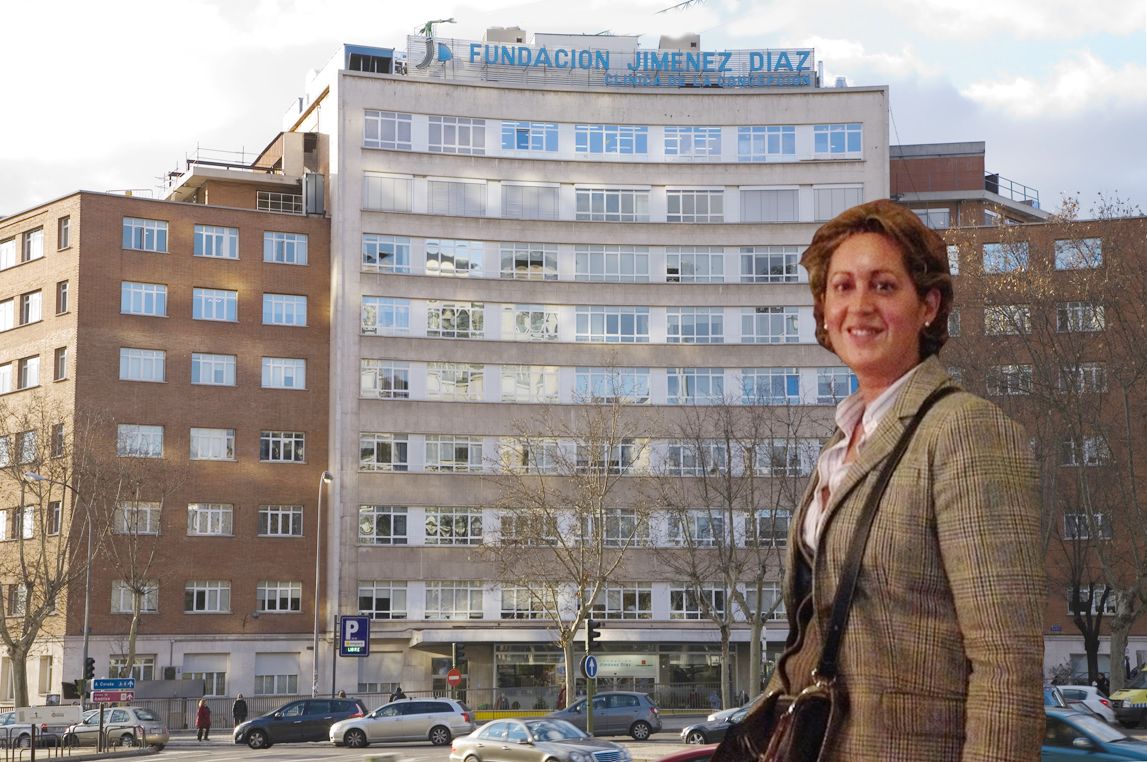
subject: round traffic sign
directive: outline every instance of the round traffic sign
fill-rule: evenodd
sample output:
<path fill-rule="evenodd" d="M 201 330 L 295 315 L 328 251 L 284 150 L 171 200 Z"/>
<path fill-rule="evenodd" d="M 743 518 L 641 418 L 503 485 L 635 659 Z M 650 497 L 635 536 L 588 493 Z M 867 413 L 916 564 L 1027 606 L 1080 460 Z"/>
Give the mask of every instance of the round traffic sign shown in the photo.
<path fill-rule="evenodd" d="M 460 685 L 462 681 L 462 674 L 460 670 L 456 668 L 452 668 L 447 672 L 446 681 L 449 687 L 456 687 Z"/>
<path fill-rule="evenodd" d="M 597 657 L 591 654 L 588 654 L 583 657 L 581 664 L 581 671 L 584 677 L 588 679 L 593 679 L 597 676 L 599 668 Z"/>

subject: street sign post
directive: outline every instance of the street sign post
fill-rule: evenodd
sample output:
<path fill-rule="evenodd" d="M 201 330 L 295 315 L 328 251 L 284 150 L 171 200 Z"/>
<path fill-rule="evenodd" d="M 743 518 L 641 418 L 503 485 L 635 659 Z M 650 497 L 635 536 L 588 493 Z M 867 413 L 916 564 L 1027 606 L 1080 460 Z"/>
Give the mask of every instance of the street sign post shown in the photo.
<path fill-rule="evenodd" d="M 365 657 L 369 655 L 370 637 L 370 616 L 347 615 L 341 617 L 339 629 L 339 656 L 346 657 Z"/>
<path fill-rule="evenodd" d="M 135 695 L 134 690 L 114 691 L 93 690 L 91 694 L 91 703 L 129 703 L 134 701 Z"/>
<path fill-rule="evenodd" d="M 93 691 L 120 691 L 129 690 L 134 691 L 136 684 L 135 678 L 97 678 L 92 681 L 91 687 Z"/>
<path fill-rule="evenodd" d="M 599 669 L 599 665 L 597 657 L 591 654 L 586 654 L 581 661 L 581 671 L 584 677 L 591 680 L 597 677 Z"/>

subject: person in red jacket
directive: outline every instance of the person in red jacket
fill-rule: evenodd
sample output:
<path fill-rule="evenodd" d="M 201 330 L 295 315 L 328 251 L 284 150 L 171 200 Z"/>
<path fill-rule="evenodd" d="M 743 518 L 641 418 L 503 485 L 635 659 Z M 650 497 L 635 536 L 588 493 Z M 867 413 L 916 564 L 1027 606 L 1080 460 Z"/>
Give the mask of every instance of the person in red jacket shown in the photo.
<path fill-rule="evenodd" d="M 197 741 L 205 741 L 210 739 L 208 737 L 211 726 L 211 711 L 205 699 L 200 699 L 197 710 L 196 717 Z"/>

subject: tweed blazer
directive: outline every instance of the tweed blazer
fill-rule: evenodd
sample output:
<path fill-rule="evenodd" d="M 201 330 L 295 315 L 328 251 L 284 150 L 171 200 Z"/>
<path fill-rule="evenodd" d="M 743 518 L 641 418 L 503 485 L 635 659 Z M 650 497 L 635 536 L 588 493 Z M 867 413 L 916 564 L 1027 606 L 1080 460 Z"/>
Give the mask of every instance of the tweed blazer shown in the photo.
<path fill-rule="evenodd" d="M 963 391 L 941 399 L 924 418 L 883 495 L 867 545 L 839 657 L 839 679 L 849 699 L 848 713 L 827 756 L 830 760 L 918 762 L 1036 762 L 1040 757 L 1044 718 L 1041 695 L 1043 650 L 1042 619 L 1046 584 L 1040 542 L 1036 471 L 1025 436 L 995 405 Z M 794 694 L 811 682 L 809 675 L 818 660 L 842 564 L 862 506 L 880 468 L 919 405 L 934 389 L 955 384 L 934 356 L 918 366 L 828 502 L 826 520 L 814 554 L 802 548 L 801 526 L 817 482 L 814 473 L 790 530 L 784 595 L 790 630 L 786 649 L 768 686 Z M 803 563 L 811 574 L 811 593 L 798 600 L 796 569 Z M 844 436 L 838 430 L 829 444 Z"/>

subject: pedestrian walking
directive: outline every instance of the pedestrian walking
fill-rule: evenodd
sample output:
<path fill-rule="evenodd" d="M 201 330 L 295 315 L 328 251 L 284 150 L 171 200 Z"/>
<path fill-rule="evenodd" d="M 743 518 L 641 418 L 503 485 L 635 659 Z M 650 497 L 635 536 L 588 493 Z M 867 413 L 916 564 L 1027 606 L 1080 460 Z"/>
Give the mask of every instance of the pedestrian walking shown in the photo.
<path fill-rule="evenodd" d="M 209 733 L 211 726 L 211 711 L 205 699 L 200 699 L 198 705 L 196 717 L 197 740 L 202 742 L 209 740 Z"/>
<path fill-rule="evenodd" d="M 234 724 L 236 726 L 245 721 L 248 715 L 248 707 L 242 693 L 239 693 L 234 701 L 232 709 Z"/>

